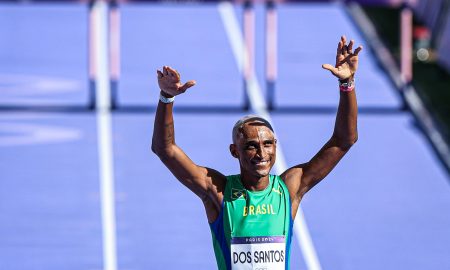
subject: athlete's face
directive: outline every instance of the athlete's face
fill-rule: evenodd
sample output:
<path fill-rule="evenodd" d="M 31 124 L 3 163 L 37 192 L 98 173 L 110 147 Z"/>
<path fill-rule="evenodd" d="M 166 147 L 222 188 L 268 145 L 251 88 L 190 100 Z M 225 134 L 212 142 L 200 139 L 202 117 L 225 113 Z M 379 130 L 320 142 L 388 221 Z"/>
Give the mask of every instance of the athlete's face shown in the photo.
<path fill-rule="evenodd" d="M 234 144 L 230 145 L 231 154 L 239 160 L 241 168 L 241 173 L 253 177 L 261 178 L 267 176 L 275 162 L 276 156 L 276 140 L 271 129 L 260 123 L 251 122 L 245 124 L 240 131 L 235 137 Z"/>

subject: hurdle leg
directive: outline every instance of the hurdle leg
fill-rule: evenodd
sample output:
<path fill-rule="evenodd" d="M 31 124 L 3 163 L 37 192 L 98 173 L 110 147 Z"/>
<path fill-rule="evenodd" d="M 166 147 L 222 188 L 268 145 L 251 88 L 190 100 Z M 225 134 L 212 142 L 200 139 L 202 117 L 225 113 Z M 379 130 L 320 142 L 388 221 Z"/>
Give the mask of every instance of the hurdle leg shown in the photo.
<path fill-rule="evenodd" d="M 402 78 L 404 82 L 404 87 L 408 87 L 410 85 L 412 78 L 412 33 L 413 17 L 413 13 L 411 8 L 407 2 L 405 2 L 402 7 L 401 11 L 400 20 L 400 30 L 401 38 L 400 36 L 401 44 L 401 55 L 400 66 Z"/>
<path fill-rule="evenodd" d="M 88 14 L 89 12 L 88 21 L 89 19 L 88 26 L 88 79 L 88 89 L 89 93 L 88 102 L 88 108 L 94 111 L 96 103 L 96 58 L 95 54 L 96 38 L 96 34 L 94 24 L 96 15 L 93 9 L 93 6 L 95 1 L 91 0 L 88 4 Z"/>
<path fill-rule="evenodd" d="M 248 93 L 248 85 L 255 75 L 254 66 L 254 58 L 255 36 L 255 14 L 253 2 L 249 0 L 244 1 L 243 27 L 244 41 L 244 70 L 243 80 L 244 92 L 244 110 L 249 110 L 250 106 L 249 98 Z"/>
<path fill-rule="evenodd" d="M 120 75 L 120 14 L 118 2 L 114 0 L 109 2 L 109 45 L 110 61 L 110 65 L 109 69 L 110 75 L 111 103 L 111 109 L 115 110 L 118 106 L 118 86 Z"/>
<path fill-rule="evenodd" d="M 265 24 L 265 31 L 266 35 L 265 44 L 265 67 L 266 89 L 266 98 L 267 106 L 269 110 L 274 110 L 275 89 L 275 85 L 277 74 L 277 16 L 275 2 L 271 0 L 266 1 Z"/>

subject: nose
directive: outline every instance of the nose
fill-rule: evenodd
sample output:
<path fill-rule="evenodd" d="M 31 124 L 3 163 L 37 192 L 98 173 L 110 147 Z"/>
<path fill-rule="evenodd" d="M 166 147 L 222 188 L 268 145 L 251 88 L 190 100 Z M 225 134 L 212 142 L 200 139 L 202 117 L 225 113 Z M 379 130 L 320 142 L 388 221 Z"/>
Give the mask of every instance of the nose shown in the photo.
<path fill-rule="evenodd" d="M 257 156 L 261 158 L 261 159 L 265 159 L 264 158 L 266 155 L 266 150 L 264 146 L 265 145 L 260 145 L 258 148 L 257 152 Z"/>

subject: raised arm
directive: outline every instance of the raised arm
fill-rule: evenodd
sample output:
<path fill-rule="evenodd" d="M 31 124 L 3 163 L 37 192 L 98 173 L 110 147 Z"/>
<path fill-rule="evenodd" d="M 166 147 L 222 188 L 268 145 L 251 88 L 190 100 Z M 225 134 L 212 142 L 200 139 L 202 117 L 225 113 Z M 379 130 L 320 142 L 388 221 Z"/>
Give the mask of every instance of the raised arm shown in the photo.
<path fill-rule="evenodd" d="M 325 63 L 322 67 L 330 72 L 338 78 L 340 87 L 340 99 L 335 123 L 334 132 L 329 140 L 309 162 L 292 167 L 281 175 L 287 185 L 292 196 L 299 203 L 303 195 L 323 179 L 331 171 L 357 140 L 357 104 L 354 86 L 354 76 L 358 66 L 358 54 L 361 50 L 363 46 L 360 46 L 353 51 L 354 42 L 352 39 L 347 46 L 346 37 L 342 36 L 337 49 L 336 62 L 335 66 Z"/>
<path fill-rule="evenodd" d="M 178 180 L 201 198 L 204 202 L 209 222 L 214 221 L 220 209 L 225 178 L 222 174 L 214 170 L 196 165 L 184 152 L 181 148 L 176 145 L 175 140 L 173 113 L 173 102 L 172 98 L 183 93 L 189 88 L 195 85 L 195 81 L 189 81 L 184 84 L 180 83 L 180 76 L 178 72 L 170 67 L 164 66 L 162 71 L 157 70 L 158 79 L 158 83 L 161 90 L 161 97 L 157 107 L 155 118 L 151 150 L 155 153 Z"/>

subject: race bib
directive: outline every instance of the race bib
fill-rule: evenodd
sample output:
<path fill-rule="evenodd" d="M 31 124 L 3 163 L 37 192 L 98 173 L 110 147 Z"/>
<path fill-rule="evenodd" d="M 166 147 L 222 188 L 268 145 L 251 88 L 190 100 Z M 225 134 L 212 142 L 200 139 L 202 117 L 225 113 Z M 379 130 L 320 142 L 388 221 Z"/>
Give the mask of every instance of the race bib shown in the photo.
<path fill-rule="evenodd" d="M 286 245 L 284 236 L 260 236 L 256 237 L 233 237 L 231 240 L 231 264 L 233 270 L 284 270 L 286 257 L 285 249 Z"/>

